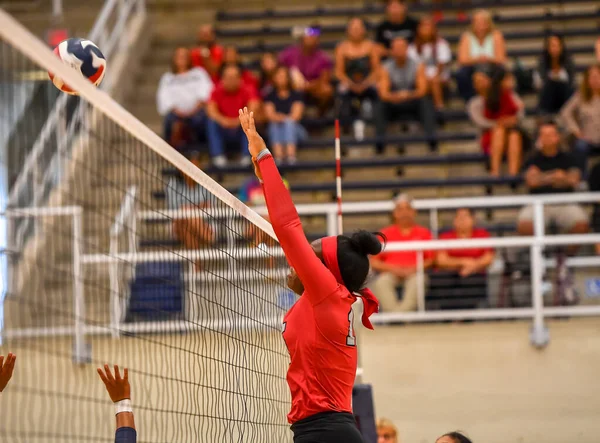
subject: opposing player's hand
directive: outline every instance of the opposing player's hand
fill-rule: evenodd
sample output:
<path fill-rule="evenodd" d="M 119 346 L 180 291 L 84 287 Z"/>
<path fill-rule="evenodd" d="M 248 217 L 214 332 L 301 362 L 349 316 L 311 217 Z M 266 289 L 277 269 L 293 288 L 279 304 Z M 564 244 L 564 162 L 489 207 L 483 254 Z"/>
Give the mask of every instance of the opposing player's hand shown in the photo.
<path fill-rule="evenodd" d="M 109 367 L 106 363 L 103 369 L 98 367 L 97 371 L 106 388 L 107 391 L 112 401 L 116 403 L 116 402 L 127 399 L 131 399 L 131 390 L 128 378 L 128 369 L 124 367 L 123 373 L 123 377 L 121 377 L 118 365 L 114 365 L 114 377 Z"/>
<path fill-rule="evenodd" d="M 16 355 L 9 353 L 6 358 L 0 355 L 0 392 L 2 392 L 10 380 L 12 376 L 16 359 Z"/>
<path fill-rule="evenodd" d="M 252 157 L 256 158 L 260 152 L 266 148 L 266 145 L 263 139 L 258 133 L 256 129 L 253 113 L 249 111 L 247 107 L 239 110 L 239 118 L 241 126 L 248 139 L 249 151 Z"/>

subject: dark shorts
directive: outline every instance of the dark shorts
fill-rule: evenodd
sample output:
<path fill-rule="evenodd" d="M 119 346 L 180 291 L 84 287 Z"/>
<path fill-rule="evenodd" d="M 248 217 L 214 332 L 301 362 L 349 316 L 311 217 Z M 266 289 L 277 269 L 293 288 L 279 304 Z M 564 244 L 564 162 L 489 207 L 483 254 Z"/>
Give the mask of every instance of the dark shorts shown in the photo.
<path fill-rule="evenodd" d="M 356 422 L 352 414 L 348 413 L 332 412 L 324 412 L 308 417 L 297 422 L 292 425 L 291 429 L 294 435 L 294 443 L 365 443 L 357 427 Z"/>

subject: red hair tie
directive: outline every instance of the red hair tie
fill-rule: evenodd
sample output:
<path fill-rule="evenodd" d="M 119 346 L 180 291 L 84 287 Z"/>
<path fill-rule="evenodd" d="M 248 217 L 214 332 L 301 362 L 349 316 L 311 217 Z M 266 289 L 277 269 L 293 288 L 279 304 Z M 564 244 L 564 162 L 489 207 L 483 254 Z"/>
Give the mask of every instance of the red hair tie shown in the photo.
<path fill-rule="evenodd" d="M 323 261 L 335 278 L 338 283 L 345 286 L 340 271 L 337 256 L 337 236 L 330 236 L 322 238 L 321 242 Z M 379 308 L 379 303 L 376 297 L 367 287 L 358 291 L 363 302 L 363 307 L 362 322 L 365 327 L 369 329 L 374 329 L 369 317 L 374 313 L 378 312 Z M 357 298 L 356 294 L 352 294 L 352 295 L 356 301 Z"/>

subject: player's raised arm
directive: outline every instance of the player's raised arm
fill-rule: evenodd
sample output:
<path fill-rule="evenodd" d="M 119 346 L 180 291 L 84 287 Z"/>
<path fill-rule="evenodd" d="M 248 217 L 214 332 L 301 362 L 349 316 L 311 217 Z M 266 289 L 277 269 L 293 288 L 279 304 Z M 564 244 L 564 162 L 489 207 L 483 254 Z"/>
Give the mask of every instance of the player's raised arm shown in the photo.
<path fill-rule="evenodd" d="M 16 360 L 16 355 L 9 353 L 6 358 L 0 355 L 0 393 L 4 390 L 11 378 L 13 373 Z"/>
<path fill-rule="evenodd" d="M 124 368 L 122 378 L 118 366 L 114 365 L 114 376 L 107 363 L 103 369 L 98 367 L 97 371 L 106 388 L 107 391 L 116 408 L 116 424 L 115 443 L 136 443 L 137 437 L 131 403 L 131 390 L 128 378 L 128 369 Z"/>
<path fill-rule="evenodd" d="M 268 150 L 264 141 L 256 130 L 253 114 L 245 108 L 239 112 L 241 125 L 248 139 L 250 153 L 255 163 L 258 178 L 263 182 L 265 198 L 270 220 L 288 261 L 300 278 L 309 297 L 314 297 L 314 301 L 318 301 L 323 295 L 334 291 L 337 286 L 336 279 L 317 256 L 307 240 L 302 227 L 301 222 L 288 190 L 283 182 L 273 158 Z"/>

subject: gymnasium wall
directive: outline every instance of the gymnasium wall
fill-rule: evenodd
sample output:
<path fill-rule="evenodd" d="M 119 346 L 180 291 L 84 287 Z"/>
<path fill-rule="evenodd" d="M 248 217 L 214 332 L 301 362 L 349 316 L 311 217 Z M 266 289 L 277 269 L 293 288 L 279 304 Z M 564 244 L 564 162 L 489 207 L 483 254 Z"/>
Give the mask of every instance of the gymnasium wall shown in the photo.
<path fill-rule="evenodd" d="M 366 382 L 373 384 L 377 414 L 392 419 L 399 427 L 400 443 L 417 443 L 434 442 L 437 436 L 452 430 L 464 430 L 477 443 L 563 443 L 567 441 L 581 443 L 598 443 L 600 432 L 600 384 L 598 378 L 600 367 L 600 322 L 596 319 L 572 319 L 548 322 L 552 341 L 546 349 L 537 350 L 528 343 L 529 322 L 503 322 L 398 326 L 381 326 L 361 334 L 362 356 Z"/>

